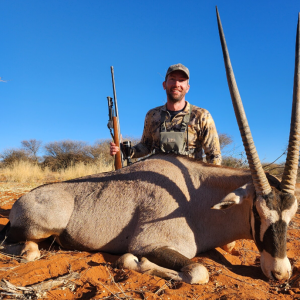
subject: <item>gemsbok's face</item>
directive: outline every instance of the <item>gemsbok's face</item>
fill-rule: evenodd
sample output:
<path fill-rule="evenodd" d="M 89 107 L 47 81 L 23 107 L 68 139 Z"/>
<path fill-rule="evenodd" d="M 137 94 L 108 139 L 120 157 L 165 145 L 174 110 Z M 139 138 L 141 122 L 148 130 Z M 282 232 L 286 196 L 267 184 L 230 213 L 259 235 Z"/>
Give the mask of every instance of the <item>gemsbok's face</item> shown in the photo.
<path fill-rule="evenodd" d="M 293 194 L 276 191 L 273 189 L 271 193 L 265 196 L 259 196 L 254 200 L 251 219 L 251 226 L 253 238 L 259 250 L 261 257 L 260 259 L 262 271 L 268 278 L 276 280 L 285 280 L 291 277 L 291 265 L 286 253 L 286 245 L 287 229 L 291 219 L 295 216 L 298 207 L 297 200 Z"/>

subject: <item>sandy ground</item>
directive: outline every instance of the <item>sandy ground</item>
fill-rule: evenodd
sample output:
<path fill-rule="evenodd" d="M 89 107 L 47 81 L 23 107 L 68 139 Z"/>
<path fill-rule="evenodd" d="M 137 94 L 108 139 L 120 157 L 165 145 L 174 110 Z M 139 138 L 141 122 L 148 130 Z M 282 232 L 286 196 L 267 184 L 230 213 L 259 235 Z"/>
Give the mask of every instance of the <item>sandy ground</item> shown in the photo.
<path fill-rule="evenodd" d="M 112 265 L 118 256 L 101 253 L 75 252 L 62 250 L 56 244 L 49 241 L 44 242 L 42 246 L 42 257 L 37 261 L 25 263 L 20 257 L 12 257 L 0 253 L 0 299 L 149 299 L 259 299 L 300 299 L 300 209 L 290 225 L 288 233 L 288 241 L 287 245 L 288 255 L 293 267 L 293 274 L 288 282 L 274 282 L 267 279 L 263 274 L 260 268 L 258 251 L 253 241 L 245 240 L 239 240 L 233 252 L 230 254 L 219 248 L 212 250 L 194 258 L 194 262 L 200 262 L 209 269 L 210 281 L 205 285 L 192 285 L 164 280 L 158 277 L 140 274 L 133 271 L 114 269 Z M 8 217 L 11 206 L 20 196 L 30 190 L 14 186 L 13 188 L 2 188 L 0 183 L 0 230 L 8 221 Z"/>

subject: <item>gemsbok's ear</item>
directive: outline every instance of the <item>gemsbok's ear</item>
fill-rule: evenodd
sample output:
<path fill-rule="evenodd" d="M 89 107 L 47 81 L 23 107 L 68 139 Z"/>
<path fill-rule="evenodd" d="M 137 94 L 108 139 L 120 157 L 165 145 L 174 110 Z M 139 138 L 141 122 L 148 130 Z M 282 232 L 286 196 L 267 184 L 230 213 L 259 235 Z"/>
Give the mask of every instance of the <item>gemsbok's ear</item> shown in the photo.
<path fill-rule="evenodd" d="M 230 193 L 226 196 L 217 204 L 211 207 L 211 209 L 215 209 L 219 210 L 226 209 L 235 205 L 240 204 L 247 198 L 252 196 L 255 192 L 254 187 L 252 183 L 248 183 L 243 186 Z"/>

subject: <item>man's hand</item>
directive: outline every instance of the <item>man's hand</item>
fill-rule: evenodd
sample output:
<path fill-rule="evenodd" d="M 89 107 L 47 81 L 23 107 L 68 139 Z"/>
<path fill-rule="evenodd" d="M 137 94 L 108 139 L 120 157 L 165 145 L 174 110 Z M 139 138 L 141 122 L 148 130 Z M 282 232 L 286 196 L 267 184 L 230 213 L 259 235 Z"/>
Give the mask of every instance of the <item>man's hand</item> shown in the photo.
<path fill-rule="evenodd" d="M 112 156 L 116 154 L 116 153 L 120 151 L 119 147 L 118 146 L 117 147 L 115 143 L 111 142 L 110 143 L 110 155 Z"/>

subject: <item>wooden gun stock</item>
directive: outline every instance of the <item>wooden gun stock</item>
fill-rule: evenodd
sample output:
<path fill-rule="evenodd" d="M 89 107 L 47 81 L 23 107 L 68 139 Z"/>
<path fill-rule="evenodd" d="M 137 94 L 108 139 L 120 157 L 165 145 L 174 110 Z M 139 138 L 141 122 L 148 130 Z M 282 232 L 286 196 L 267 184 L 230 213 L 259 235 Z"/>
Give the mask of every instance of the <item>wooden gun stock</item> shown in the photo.
<path fill-rule="evenodd" d="M 117 117 L 114 116 L 112 119 L 113 119 L 114 137 L 114 143 L 118 146 L 120 146 L 119 137 L 118 122 Z M 121 147 L 120 150 L 116 153 L 115 158 L 115 169 L 117 170 L 122 168 Z"/>

